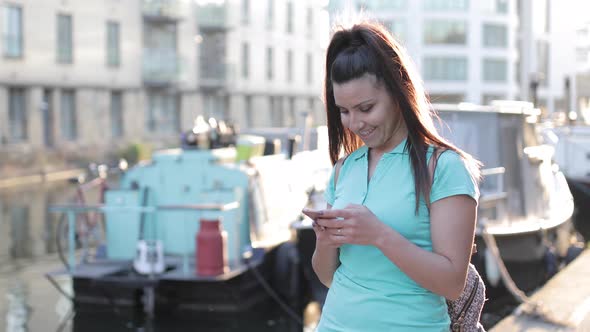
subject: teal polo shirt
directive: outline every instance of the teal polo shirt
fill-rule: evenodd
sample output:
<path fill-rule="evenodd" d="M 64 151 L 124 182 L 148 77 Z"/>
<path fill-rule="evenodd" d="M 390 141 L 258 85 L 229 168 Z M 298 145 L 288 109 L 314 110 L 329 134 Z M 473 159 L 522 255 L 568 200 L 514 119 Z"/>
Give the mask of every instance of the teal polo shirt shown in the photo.
<path fill-rule="evenodd" d="M 318 332 L 337 331 L 448 331 L 450 323 L 444 298 L 420 286 L 403 272 L 376 247 L 345 244 L 340 249 L 340 265 L 336 271 L 324 305 L 318 328 Z M 336 209 L 345 207 L 349 204 L 362 204 L 372 211 L 382 222 L 394 229 L 417 246 L 432 252 L 432 247 L 429 212 L 423 199 L 419 200 L 419 214 L 415 215 L 415 196 L 414 181 L 409 154 L 405 149 L 406 139 L 396 147 L 382 156 L 368 184 L 368 148 L 364 145 L 348 156 L 341 168 L 335 188 L 333 171 L 325 193 L 326 202 Z M 472 179 L 462 158 L 453 151 L 446 151 L 440 155 L 436 168 L 431 194 L 431 202 L 450 196 L 465 194 L 477 200 L 479 196 L 477 185 Z M 426 157 L 431 157 L 432 148 Z"/>

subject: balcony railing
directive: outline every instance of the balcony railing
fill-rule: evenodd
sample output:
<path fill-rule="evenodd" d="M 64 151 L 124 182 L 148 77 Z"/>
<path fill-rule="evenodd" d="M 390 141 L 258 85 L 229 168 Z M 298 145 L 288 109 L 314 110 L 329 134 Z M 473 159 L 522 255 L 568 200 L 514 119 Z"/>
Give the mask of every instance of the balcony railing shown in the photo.
<path fill-rule="evenodd" d="M 210 2 L 201 3 L 197 2 L 196 11 L 197 24 L 201 30 L 206 29 L 224 30 L 230 28 L 228 17 L 228 7 L 226 1 L 217 2 L 216 3 Z"/>
<path fill-rule="evenodd" d="M 180 77 L 180 69 L 181 59 L 176 53 L 171 51 L 153 50 L 144 50 L 143 57 L 143 79 L 146 84 L 151 85 L 167 85 L 177 83 Z"/>
<path fill-rule="evenodd" d="M 142 12 L 144 17 L 151 20 L 177 20 L 181 18 L 181 11 L 180 0 L 142 0 Z"/>

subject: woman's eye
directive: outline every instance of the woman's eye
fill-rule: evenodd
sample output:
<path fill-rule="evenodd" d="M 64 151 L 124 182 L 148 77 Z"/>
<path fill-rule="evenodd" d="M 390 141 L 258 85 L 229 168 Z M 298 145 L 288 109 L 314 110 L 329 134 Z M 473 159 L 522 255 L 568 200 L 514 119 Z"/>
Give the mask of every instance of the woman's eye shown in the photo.
<path fill-rule="evenodd" d="M 373 105 L 369 105 L 371 106 L 366 106 L 362 108 L 360 108 L 360 111 L 363 112 L 368 112 L 372 109 Z"/>
<path fill-rule="evenodd" d="M 348 114 L 348 111 L 343 109 L 339 109 L 340 114 Z"/>

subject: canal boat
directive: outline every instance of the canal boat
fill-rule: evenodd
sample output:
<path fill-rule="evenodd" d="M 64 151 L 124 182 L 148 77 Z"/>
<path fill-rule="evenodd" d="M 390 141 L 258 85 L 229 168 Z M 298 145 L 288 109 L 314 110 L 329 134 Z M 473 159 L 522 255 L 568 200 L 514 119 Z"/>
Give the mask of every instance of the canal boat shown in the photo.
<path fill-rule="evenodd" d="M 577 228 L 586 240 L 590 239 L 590 126 L 581 124 L 567 124 L 557 125 L 553 122 L 549 122 L 542 128 L 542 132 L 547 141 L 551 143 L 555 149 L 555 160 L 564 174 L 574 198 L 575 205 L 574 220 Z"/>
<path fill-rule="evenodd" d="M 313 249 L 301 245 L 314 245 L 311 241 L 298 242 L 298 238 L 311 238 L 312 228 L 294 229 L 292 224 L 300 219 L 302 207 L 308 204 L 310 193 L 320 191 L 327 181 L 331 166 L 326 152 L 315 148 L 304 151 L 294 146 L 302 143 L 295 132 L 289 132 L 283 141 L 293 143 L 290 147 L 281 148 L 276 130 L 270 140 L 258 135 L 236 135 L 232 138 L 218 131 L 203 130 L 202 126 L 183 135 L 182 148 L 157 151 L 149 161 L 140 163 L 121 175 L 118 187 L 106 190 L 104 205 L 60 205 L 51 207 L 52 213 L 65 213 L 71 226 L 78 221 L 76 215 L 90 212 L 104 214 L 106 233 L 104 256 L 80 262 L 76 261 L 73 249 L 64 256 L 70 260 L 65 268 L 48 274 L 50 281 L 64 275 L 71 277 L 73 289 L 72 300 L 76 317 L 86 317 L 106 312 L 113 314 L 148 317 L 151 325 L 166 328 L 170 322 L 184 322 L 199 330 L 239 331 L 246 326 L 255 331 L 302 331 L 303 309 L 313 297 L 312 284 L 318 285 L 317 278 L 304 267 L 300 252 L 310 256 Z M 72 231 L 67 235 L 72 245 L 75 236 Z M 323 128 L 313 129 L 314 137 L 325 137 L 316 133 Z M 89 326 L 77 326 L 77 330 L 85 330 Z M 252 322 L 261 322 L 261 326 L 252 326 Z M 92 320 L 81 319 L 78 325 Z"/>
<path fill-rule="evenodd" d="M 554 162 L 554 148 L 542 139 L 538 129 L 540 111 L 528 102 L 496 101 L 487 106 L 467 104 L 433 106 L 443 121 L 440 126 L 441 134 L 483 163 L 481 191 L 476 232 L 477 253 L 473 256 L 472 261 L 484 277 L 490 289 L 509 283 L 502 272 L 505 266 L 509 276 L 521 290 L 530 291 L 542 284 L 577 251 L 571 246 L 577 236 L 572 221 L 574 202 L 564 174 Z"/>

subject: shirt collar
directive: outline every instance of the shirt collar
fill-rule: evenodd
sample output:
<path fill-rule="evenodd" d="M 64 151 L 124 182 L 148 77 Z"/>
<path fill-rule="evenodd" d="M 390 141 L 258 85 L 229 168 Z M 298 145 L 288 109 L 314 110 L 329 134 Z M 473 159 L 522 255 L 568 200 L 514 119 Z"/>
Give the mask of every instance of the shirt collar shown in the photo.
<path fill-rule="evenodd" d="M 389 155 L 400 154 L 408 154 L 408 150 L 406 148 L 407 137 L 405 137 L 399 144 L 390 151 L 385 153 L 385 154 Z M 363 146 L 359 148 L 359 153 L 357 157 L 356 156 L 355 161 L 360 159 L 366 156 L 368 152 L 368 148 L 365 144 Z"/>

